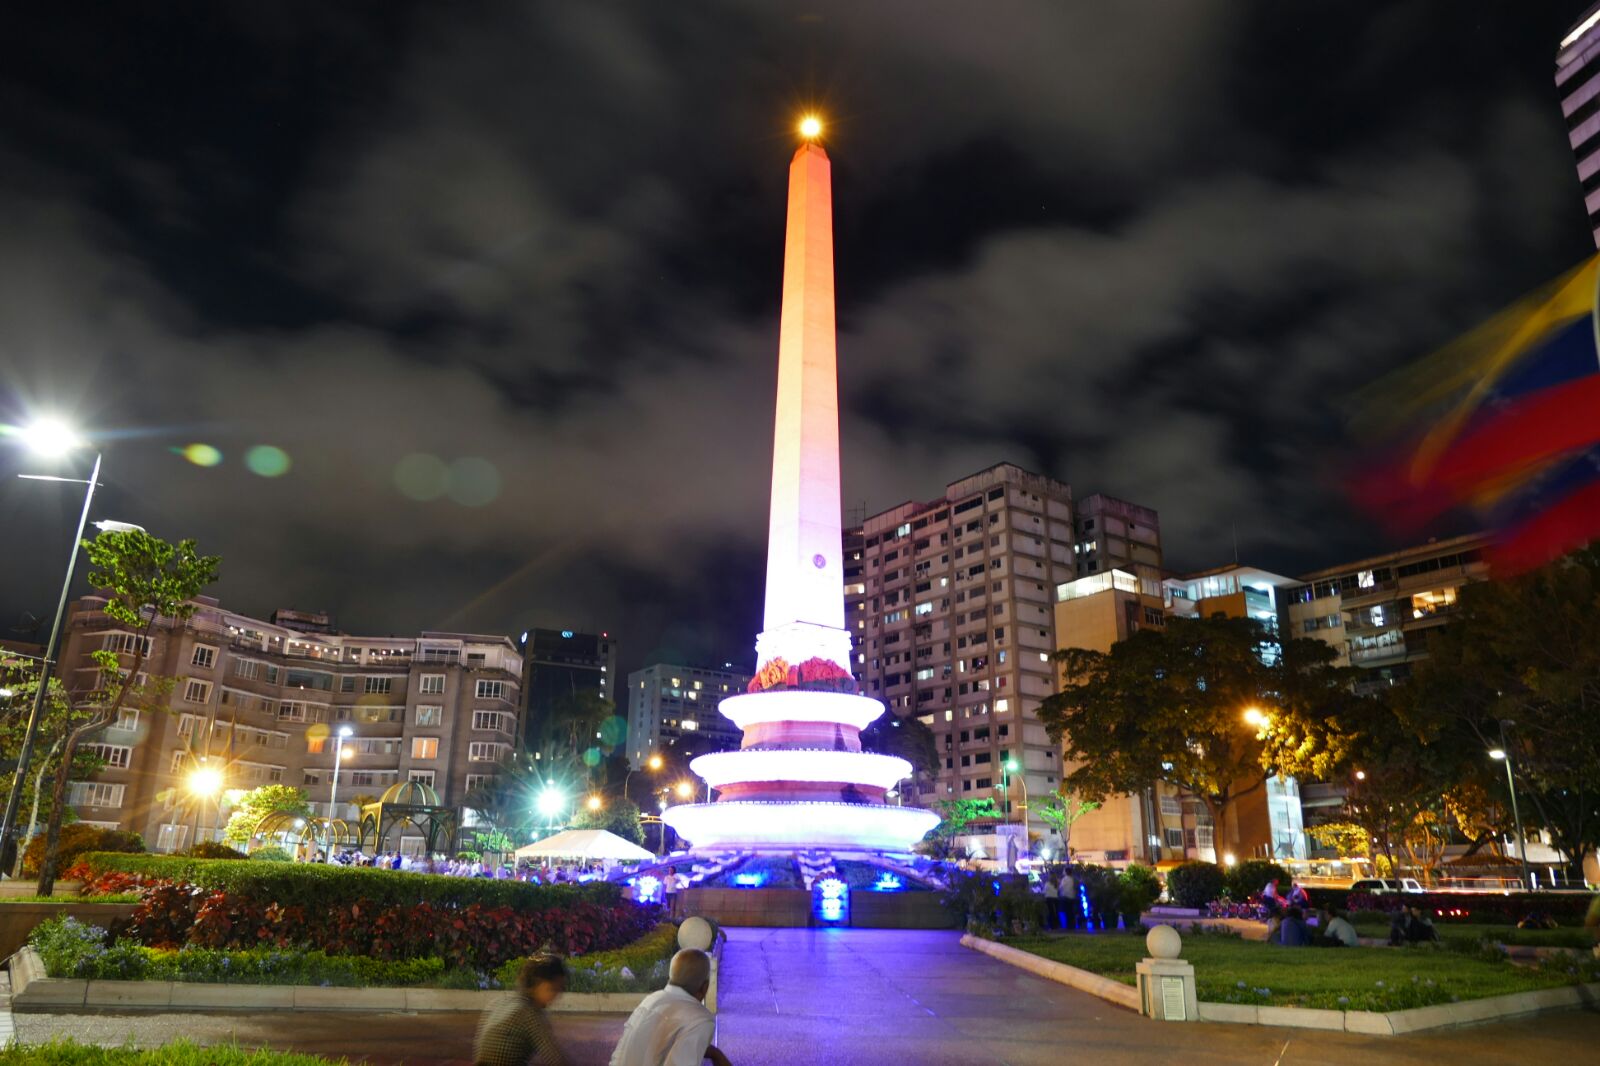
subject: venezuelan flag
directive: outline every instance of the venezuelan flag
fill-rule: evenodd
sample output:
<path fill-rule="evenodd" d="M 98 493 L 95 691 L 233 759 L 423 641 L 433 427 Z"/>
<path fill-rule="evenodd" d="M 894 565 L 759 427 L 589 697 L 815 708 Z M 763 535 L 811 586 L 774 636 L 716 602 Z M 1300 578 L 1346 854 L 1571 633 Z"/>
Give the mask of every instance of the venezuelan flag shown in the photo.
<path fill-rule="evenodd" d="M 1492 561 L 1503 573 L 1536 566 L 1600 536 L 1600 320 L 1596 314 L 1599 255 L 1520 300 L 1443 349 L 1372 386 L 1353 429 L 1362 439 L 1390 441 L 1383 461 L 1351 482 L 1356 499 L 1399 533 L 1414 534 L 1445 513 L 1465 507 L 1476 511 L 1497 536 Z"/>

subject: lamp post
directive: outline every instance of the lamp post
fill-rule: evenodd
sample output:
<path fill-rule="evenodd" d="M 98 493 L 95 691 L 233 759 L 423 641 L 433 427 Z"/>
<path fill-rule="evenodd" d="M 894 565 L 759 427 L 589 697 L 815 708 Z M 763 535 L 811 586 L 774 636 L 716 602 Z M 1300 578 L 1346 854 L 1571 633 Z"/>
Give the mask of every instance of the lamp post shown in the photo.
<path fill-rule="evenodd" d="M 224 783 L 222 771 L 217 768 L 205 765 L 203 756 L 201 765 L 190 773 L 186 783 L 188 791 L 193 798 L 195 807 L 190 844 L 191 849 L 198 842 L 201 808 L 204 800 L 216 797 L 222 790 Z"/>
<path fill-rule="evenodd" d="M 659 753 L 653 753 L 646 761 L 646 767 L 649 772 L 655 772 L 660 770 L 664 764 L 662 757 Z M 630 764 L 624 779 L 623 796 L 624 801 L 629 798 L 628 788 L 632 774 L 637 768 Z"/>
<path fill-rule="evenodd" d="M 665 853 L 664 842 L 665 827 L 664 818 L 658 814 L 657 822 L 658 826 L 658 845 L 657 854 L 664 857 Z M 663 814 L 669 805 L 664 797 L 658 800 L 658 809 Z"/>
<path fill-rule="evenodd" d="M 330 800 L 327 830 L 325 837 L 325 863 L 333 863 L 333 835 L 332 822 L 335 816 L 337 799 L 337 791 L 345 740 L 354 733 L 350 726 L 344 725 L 337 730 L 335 752 L 335 761 L 330 791 Z"/>
<path fill-rule="evenodd" d="M 0 820 L 0 869 L 9 871 L 12 865 L 16 820 L 22 789 L 33 752 L 49 685 L 51 663 L 59 651 L 60 636 L 80 545 L 87 522 L 102 463 L 102 455 L 97 452 L 89 478 L 84 483 L 86 488 L 79 520 L 69 548 L 69 555 L 51 633 L 40 662 L 38 681 L 3 816 Z M 48 456 L 61 456 L 76 449 L 83 443 L 75 432 L 60 423 L 47 421 L 34 424 L 20 434 L 25 444 L 36 453 Z M 20 475 L 31 480 L 46 480 L 77 483 L 77 479 L 61 478 L 39 475 Z"/>
<path fill-rule="evenodd" d="M 1515 787 L 1512 760 L 1505 738 L 1505 722 L 1501 722 L 1500 727 L 1502 747 L 1493 749 L 1488 752 L 1490 757 L 1505 764 L 1508 787 L 1517 836 L 1522 879 L 1525 889 L 1532 890 L 1534 886 L 1532 882 L 1526 854 L 1525 838 L 1520 817 Z"/>
<path fill-rule="evenodd" d="M 1023 813 L 1022 823 L 1026 831 L 1028 802 L 1025 775 L 1021 773 L 1021 764 L 1014 754 L 1007 757 L 1002 766 L 1006 772 L 1006 788 L 1009 801 L 1009 785 L 1011 775 L 1017 775 L 1022 793 L 1022 800 L 1021 809 Z"/>

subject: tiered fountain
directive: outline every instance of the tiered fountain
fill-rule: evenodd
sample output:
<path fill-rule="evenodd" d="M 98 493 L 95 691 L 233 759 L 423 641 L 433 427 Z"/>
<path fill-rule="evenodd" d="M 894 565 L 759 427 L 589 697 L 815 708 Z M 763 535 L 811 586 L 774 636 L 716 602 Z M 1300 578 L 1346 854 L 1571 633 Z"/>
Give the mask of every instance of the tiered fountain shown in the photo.
<path fill-rule="evenodd" d="M 719 709 L 744 732 L 741 750 L 700 756 L 690 767 L 720 793 L 715 803 L 678 805 L 665 810 L 664 821 L 699 850 L 753 849 L 771 851 L 906 852 L 939 821 L 931 811 L 888 804 L 887 793 L 912 770 L 907 760 L 861 751 L 860 731 L 884 712 L 883 703 L 860 694 L 850 667 L 851 642 L 844 620 L 830 176 L 830 160 L 816 139 L 821 127 L 808 118 L 790 172 L 764 629 L 757 640 L 758 671 L 748 693 L 725 699 Z"/>

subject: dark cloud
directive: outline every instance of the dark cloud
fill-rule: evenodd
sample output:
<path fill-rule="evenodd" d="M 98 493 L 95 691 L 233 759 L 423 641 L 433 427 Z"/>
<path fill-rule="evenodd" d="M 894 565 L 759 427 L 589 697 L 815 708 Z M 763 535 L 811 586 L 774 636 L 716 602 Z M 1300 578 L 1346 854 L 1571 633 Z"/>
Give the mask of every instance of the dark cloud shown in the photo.
<path fill-rule="evenodd" d="M 0 368 L 8 417 L 51 406 L 111 431 L 104 510 L 225 555 L 221 596 L 237 608 L 326 607 L 359 631 L 573 624 L 621 632 L 631 665 L 655 655 L 746 660 L 757 617 L 789 125 L 801 105 L 827 112 L 836 181 L 847 504 L 876 511 L 1004 458 L 1159 508 L 1172 561 L 1198 567 L 1240 554 L 1289 571 L 1378 546 L 1330 482 L 1347 447 L 1340 404 L 1359 385 L 1434 346 L 1587 252 L 1588 238 L 1549 72 L 1570 3 L 1476 13 L 1440 4 L 1149 3 L 1116 5 L 1002 4 L 391 5 L 371 21 L 340 5 L 100 11 L 83 24 L 32 12 L 28 54 L 0 77 Z M 73 502 L 57 489 L 6 479 L 6 611 L 44 613 Z M 482 506 L 408 498 L 395 481 L 396 464 L 414 455 L 492 463 L 499 492 Z M 281 445 L 294 463 L 281 479 L 254 477 L 240 459 L 256 443 Z M 168 450 L 196 439 L 219 446 L 226 462 L 201 470 Z"/>

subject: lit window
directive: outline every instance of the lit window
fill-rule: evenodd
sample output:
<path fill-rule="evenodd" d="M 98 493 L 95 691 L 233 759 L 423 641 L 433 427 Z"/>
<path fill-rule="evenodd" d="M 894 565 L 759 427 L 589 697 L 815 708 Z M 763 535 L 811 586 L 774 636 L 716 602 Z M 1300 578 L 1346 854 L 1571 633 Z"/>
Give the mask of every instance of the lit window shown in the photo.
<path fill-rule="evenodd" d="M 442 721 L 442 707 L 435 705 L 419 705 L 416 710 L 416 725 L 423 727 L 439 727 Z"/>
<path fill-rule="evenodd" d="M 439 740 L 435 737 L 417 737 L 413 739 L 412 752 L 412 758 L 431 760 L 437 758 Z"/>

